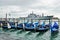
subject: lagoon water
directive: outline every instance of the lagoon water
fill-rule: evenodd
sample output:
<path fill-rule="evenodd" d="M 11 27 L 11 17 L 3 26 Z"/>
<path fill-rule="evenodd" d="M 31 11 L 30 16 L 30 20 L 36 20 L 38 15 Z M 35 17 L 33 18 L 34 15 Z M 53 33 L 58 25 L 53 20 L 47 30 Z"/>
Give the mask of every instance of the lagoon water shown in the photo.
<path fill-rule="evenodd" d="M 59 32 L 52 34 L 51 34 L 50 30 L 49 30 L 45 32 L 33 32 L 29 31 L 17 30 L 12 29 L 8 30 L 2 30 L 0 27 L 0 40 L 60 40 L 60 29 L 59 27 Z"/>
<path fill-rule="evenodd" d="M 59 28 L 59 32 L 54 34 L 51 34 L 50 30 L 49 30 L 45 32 L 33 32 L 29 31 L 17 30 L 12 29 L 8 30 L 4 30 L 0 29 L 0 40 L 60 40 L 60 30 Z"/>

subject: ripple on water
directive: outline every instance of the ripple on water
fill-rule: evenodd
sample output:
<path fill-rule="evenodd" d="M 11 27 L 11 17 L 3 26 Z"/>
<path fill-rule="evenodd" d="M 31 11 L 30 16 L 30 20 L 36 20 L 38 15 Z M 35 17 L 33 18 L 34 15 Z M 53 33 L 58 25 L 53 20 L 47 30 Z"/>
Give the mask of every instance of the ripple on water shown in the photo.
<path fill-rule="evenodd" d="M 50 32 L 50 30 L 49 30 L 45 32 L 36 32 L 28 31 L 20 30 L 16 30 L 12 29 L 14 30 L 0 30 L 0 40 L 60 40 L 60 30 L 58 33 L 52 34 Z"/>

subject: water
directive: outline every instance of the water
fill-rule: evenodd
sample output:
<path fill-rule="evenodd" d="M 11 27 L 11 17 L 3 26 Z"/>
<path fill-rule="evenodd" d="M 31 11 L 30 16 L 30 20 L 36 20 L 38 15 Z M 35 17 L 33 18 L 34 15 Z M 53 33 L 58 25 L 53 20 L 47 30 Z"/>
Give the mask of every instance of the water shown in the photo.
<path fill-rule="evenodd" d="M 49 30 L 45 32 L 33 32 L 29 31 L 17 30 L 12 29 L 10 30 L 4 30 L 0 29 L 0 40 L 60 40 L 60 28 L 58 33 L 51 34 L 50 30 Z"/>

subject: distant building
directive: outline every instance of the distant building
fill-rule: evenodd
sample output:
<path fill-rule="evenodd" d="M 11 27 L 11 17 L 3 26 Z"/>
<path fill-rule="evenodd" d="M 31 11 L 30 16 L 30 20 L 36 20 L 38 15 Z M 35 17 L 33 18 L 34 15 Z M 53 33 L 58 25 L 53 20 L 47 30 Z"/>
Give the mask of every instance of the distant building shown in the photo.
<path fill-rule="evenodd" d="M 24 22 L 24 19 L 26 21 L 27 20 L 31 21 L 32 20 L 38 19 L 38 20 L 42 19 L 43 20 L 49 19 L 49 18 L 53 20 L 58 20 L 59 18 L 51 16 L 44 16 L 44 15 L 43 13 L 41 17 L 41 15 L 37 15 L 33 13 L 29 14 L 27 17 L 23 17 L 15 18 L 7 18 L 7 21 L 16 22 L 20 22 L 18 21 Z M 6 18 L 0 18 L 0 21 L 6 21 Z"/>
<path fill-rule="evenodd" d="M 26 17 L 21 17 L 19 18 L 20 22 L 25 22 L 29 21 L 30 22 L 34 22 L 40 20 L 47 20 L 52 19 L 53 16 L 44 16 L 44 15 L 43 13 L 41 17 L 41 15 L 37 15 L 32 13 L 30 14 Z"/>
<path fill-rule="evenodd" d="M 18 19 L 24 19 L 22 18 L 29 19 L 48 19 L 45 17 L 49 17 L 47 18 L 52 17 L 54 16 L 44 16 L 44 14 L 42 14 L 42 16 L 31 13 L 32 14 L 30 14 L 26 17 L 21 17 Z"/>
<path fill-rule="evenodd" d="M 17 21 L 18 18 L 7 18 L 7 22 L 8 21 L 14 22 Z M 6 21 L 6 18 L 0 18 L 0 21 Z"/>

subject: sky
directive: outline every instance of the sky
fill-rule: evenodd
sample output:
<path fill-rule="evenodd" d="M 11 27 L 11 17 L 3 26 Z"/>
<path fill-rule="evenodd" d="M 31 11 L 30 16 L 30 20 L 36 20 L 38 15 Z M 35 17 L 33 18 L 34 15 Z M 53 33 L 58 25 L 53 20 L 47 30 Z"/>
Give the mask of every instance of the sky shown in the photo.
<path fill-rule="evenodd" d="M 8 15 L 8 17 L 20 17 L 24 17 L 31 13 L 32 13 L 33 10 L 33 13 L 38 15 L 42 15 L 43 12 L 45 16 L 46 15 L 54 15 L 52 16 L 60 18 L 60 0 L 0 0 L 0 18 L 3 17 L 5 17 L 6 12 Z M 10 13 L 10 16 L 9 15 Z"/>

